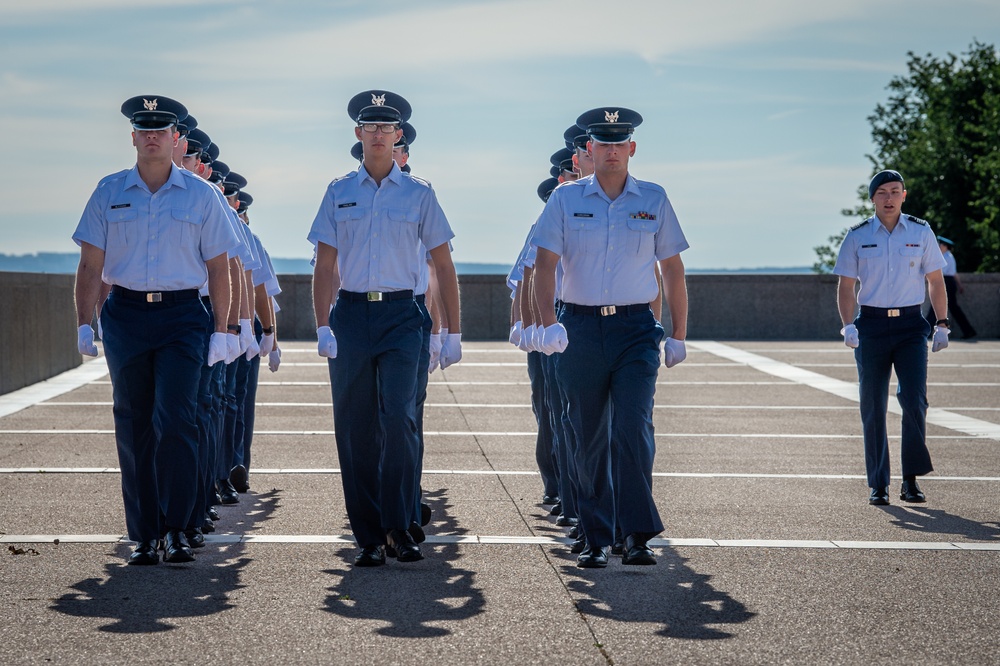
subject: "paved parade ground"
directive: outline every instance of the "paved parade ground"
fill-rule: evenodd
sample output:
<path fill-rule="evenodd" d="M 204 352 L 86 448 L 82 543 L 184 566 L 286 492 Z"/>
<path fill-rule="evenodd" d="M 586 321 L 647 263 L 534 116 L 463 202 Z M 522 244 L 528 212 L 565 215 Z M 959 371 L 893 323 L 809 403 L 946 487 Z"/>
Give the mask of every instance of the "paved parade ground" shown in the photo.
<path fill-rule="evenodd" d="M 667 531 L 653 544 L 658 566 L 627 567 L 614 557 L 606 570 L 578 569 L 563 530 L 540 504 L 542 489 L 534 458 L 534 426 L 524 354 L 504 343 L 465 343 L 463 363 L 431 375 L 426 411 L 425 500 L 434 511 L 422 562 L 355 569 L 334 444 L 328 369 L 311 343 L 283 343 L 283 364 L 277 374 L 261 369 L 250 491 L 234 506 L 219 506 L 222 519 L 193 564 L 129 567 L 113 428 L 110 383 L 103 356 L 63 375 L 0 398 L 0 663 L 394 664 L 503 664 L 852 663 L 985 664 L 1000 658 L 1000 342 L 956 343 L 930 358 L 928 440 L 936 471 L 921 482 L 929 503 L 909 506 L 899 501 L 899 416 L 890 414 L 891 506 L 868 506 L 853 355 L 841 342 L 689 342 L 687 361 L 671 370 L 660 367 L 654 416 L 657 450 L 653 490 Z"/>

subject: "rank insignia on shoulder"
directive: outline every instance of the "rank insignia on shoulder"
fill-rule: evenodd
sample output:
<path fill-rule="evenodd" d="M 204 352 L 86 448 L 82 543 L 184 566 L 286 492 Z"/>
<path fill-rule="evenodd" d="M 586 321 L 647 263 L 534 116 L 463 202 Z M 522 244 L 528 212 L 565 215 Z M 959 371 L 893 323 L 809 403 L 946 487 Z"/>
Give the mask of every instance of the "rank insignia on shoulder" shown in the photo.
<path fill-rule="evenodd" d="M 859 229 L 867 225 L 870 220 L 866 220 L 851 227 L 850 226 L 850 231 L 854 231 Z"/>
<path fill-rule="evenodd" d="M 629 216 L 630 219 L 649 220 L 657 220 L 656 215 L 650 213 L 644 212 L 639 212 Z"/>
<path fill-rule="evenodd" d="M 358 204 L 355 202 L 349 202 L 351 203 L 346 203 L 338 204 L 337 207 L 338 209 L 343 208 L 347 208 L 356 206 Z"/>
<path fill-rule="evenodd" d="M 111 206 L 110 209 L 113 210 L 119 209 L 126 208 L 130 207 L 132 205 L 129 203 L 125 203 L 121 204 L 116 204 Z"/>
<path fill-rule="evenodd" d="M 908 220 L 915 223 L 926 226 L 928 224 L 925 220 L 915 217 L 911 215 L 907 215 Z"/>
<path fill-rule="evenodd" d="M 574 217 L 585 218 L 593 218 L 594 216 L 593 214 L 589 213 L 574 213 Z"/>

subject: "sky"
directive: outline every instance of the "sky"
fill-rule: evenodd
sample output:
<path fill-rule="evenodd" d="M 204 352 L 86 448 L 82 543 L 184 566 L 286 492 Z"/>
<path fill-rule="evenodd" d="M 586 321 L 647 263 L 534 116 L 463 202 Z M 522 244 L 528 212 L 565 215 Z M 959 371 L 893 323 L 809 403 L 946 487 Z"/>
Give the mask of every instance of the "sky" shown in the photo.
<path fill-rule="evenodd" d="M 221 150 L 221 159 L 249 180 L 251 224 L 273 257 L 310 257 L 313 249 L 305 239 L 328 183 L 358 166 L 348 153 L 355 140 L 346 102 L 358 91 L 387 88 L 408 98 L 417 135 L 409 158 L 413 173 L 431 182 L 455 232 L 454 257 L 459 262 L 512 263 L 542 206 L 535 189 L 548 176 L 549 156 L 563 146 L 562 134 L 584 110 L 619 105 L 642 113 L 630 173 L 665 187 L 691 247 L 681 256 L 695 269 L 811 266 L 814 249 L 851 222 L 839 212 L 856 204 L 858 187 L 871 177 L 869 116 L 887 97 L 886 85 L 906 72 L 907 54 L 963 54 L 974 41 L 1000 45 L 1000 3 L 993 0 L 913 0 L 902 4 L 853 0 L 813 3 L 796 0 L 603 0 L 423 0 L 419 2 L 328 0 L 273 2 L 261 0 L 0 0 L 0 119 L 5 129 L 0 160 L 0 253 L 76 252 L 71 236 L 92 190 L 103 176 L 135 164 L 129 124 L 118 108 L 131 95 L 163 95 L 182 101 Z"/>

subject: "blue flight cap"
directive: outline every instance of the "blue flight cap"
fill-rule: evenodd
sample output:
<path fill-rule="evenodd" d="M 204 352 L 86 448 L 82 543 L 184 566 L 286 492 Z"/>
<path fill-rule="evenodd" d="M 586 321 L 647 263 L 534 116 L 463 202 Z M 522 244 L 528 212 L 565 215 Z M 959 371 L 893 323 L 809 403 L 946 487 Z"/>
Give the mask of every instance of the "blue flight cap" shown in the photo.
<path fill-rule="evenodd" d="M 554 166 L 558 167 L 561 171 L 573 171 L 573 165 L 572 158 L 574 154 L 574 151 L 567 148 L 562 148 L 550 157 L 550 163 Z"/>
<path fill-rule="evenodd" d="M 399 141 L 393 147 L 407 147 L 413 143 L 416 137 L 416 132 L 414 127 L 408 122 L 404 122 L 400 127 L 403 131 L 403 135 Z"/>
<path fill-rule="evenodd" d="M 228 165 L 221 161 L 216 159 L 212 164 L 212 172 L 208 180 L 210 183 L 221 185 L 228 174 L 230 169 Z"/>
<path fill-rule="evenodd" d="M 238 201 L 239 203 L 238 207 L 237 212 L 241 214 L 245 212 L 250 206 L 253 202 L 253 197 L 248 193 L 241 191 L 238 194 Z"/>
<path fill-rule="evenodd" d="M 574 124 L 565 131 L 563 136 L 567 149 L 574 151 L 577 149 L 586 149 L 588 138 L 586 131 L 578 126 Z"/>
<path fill-rule="evenodd" d="M 602 143 L 619 143 L 629 141 L 635 128 L 641 124 L 643 119 L 640 114 L 627 108 L 617 107 L 601 107 L 586 112 L 577 119 L 577 125 L 587 133 L 592 140 Z"/>
<path fill-rule="evenodd" d="M 148 131 L 163 130 L 182 122 L 188 117 L 187 109 L 179 102 L 166 97 L 151 95 L 141 95 L 126 100 L 121 107 L 121 113 L 129 119 L 134 129 Z"/>
<path fill-rule="evenodd" d="M 869 193 L 869 198 L 873 199 L 874 195 L 878 188 L 880 186 L 886 183 L 895 182 L 904 183 L 903 178 L 899 172 L 892 170 L 883 170 L 875 175 L 870 182 L 868 189 Z"/>
<path fill-rule="evenodd" d="M 352 147 L 350 152 L 352 157 L 356 158 L 359 162 L 363 162 L 363 146 L 362 142 L 358 141 Z"/>
<path fill-rule="evenodd" d="M 950 247 L 954 247 L 954 242 L 951 240 L 942 236 L 938 235 L 936 238 L 939 242 L 944 244 Z"/>
<path fill-rule="evenodd" d="M 203 164 L 209 165 L 213 164 L 218 159 L 220 152 L 219 148 L 215 143 L 211 143 L 208 147 L 202 151 L 201 160 Z"/>
<path fill-rule="evenodd" d="M 188 147 L 186 152 L 186 156 L 199 155 L 211 145 L 211 139 L 203 130 L 197 129 L 192 129 L 187 137 L 188 143 Z"/>
<path fill-rule="evenodd" d="M 561 175 L 561 171 L 559 167 L 557 166 L 552 166 L 549 171 L 551 177 L 556 178 L 557 178 Z"/>
<path fill-rule="evenodd" d="M 402 167 L 401 166 L 401 171 L 405 173 L 410 173 L 411 169 L 409 165 L 407 164 Z"/>
<path fill-rule="evenodd" d="M 222 184 L 223 184 L 224 195 L 228 197 L 238 194 L 241 189 L 247 186 L 247 180 L 239 174 L 230 170 L 229 172 L 225 177 Z"/>
<path fill-rule="evenodd" d="M 540 183 L 537 189 L 537 193 L 539 197 L 543 202 L 547 202 L 551 193 L 559 183 L 558 179 L 554 177 L 545 180 Z"/>
<path fill-rule="evenodd" d="M 197 128 L 198 123 L 194 116 L 189 115 L 183 120 L 178 122 L 177 128 L 182 138 L 188 135 L 191 131 Z"/>
<path fill-rule="evenodd" d="M 400 95 L 385 90 L 370 90 L 355 95 L 348 104 L 348 113 L 352 120 L 360 124 L 365 123 L 395 123 L 402 124 L 409 119 L 412 111 L 409 103 Z"/>

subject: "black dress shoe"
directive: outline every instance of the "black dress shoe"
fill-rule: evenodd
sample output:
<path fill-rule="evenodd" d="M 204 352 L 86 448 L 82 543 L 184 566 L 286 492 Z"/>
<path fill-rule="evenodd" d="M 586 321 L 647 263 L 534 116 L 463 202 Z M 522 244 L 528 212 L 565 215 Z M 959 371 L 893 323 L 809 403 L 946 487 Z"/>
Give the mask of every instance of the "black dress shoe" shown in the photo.
<path fill-rule="evenodd" d="M 432 511 L 429 505 L 421 501 L 420 506 L 420 525 L 425 526 L 429 524 L 431 520 L 432 515 Z"/>
<path fill-rule="evenodd" d="M 194 557 L 189 544 L 183 531 L 177 530 L 170 530 L 165 536 L 163 545 L 164 555 L 164 562 L 177 563 L 182 563 L 194 561 Z"/>
<path fill-rule="evenodd" d="M 544 505 L 554 505 L 560 503 L 560 499 L 558 496 L 545 494 L 543 497 L 541 503 Z"/>
<path fill-rule="evenodd" d="M 413 537 L 409 531 L 400 529 L 395 529 L 388 531 L 387 536 L 388 546 L 390 546 L 398 562 L 411 562 L 423 559 L 421 552 Z M 385 550 L 389 554 L 389 547 Z"/>
<path fill-rule="evenodd" d="M 208 518 L 214 521 L 220 521 L 221 517 L 217 509 L 213 507 L 208 507 L 207 512 Z"/>
<path fill-rule="evenodd" d="M 227 505 L 235 504 L 239 502 L 239 497 L 236 490 L 228 479 L 223 479 L 219 481 L 220 496 L 222 504 Z"/>
<path fill-rule="evenodd" d="M 190 548 L 195 549 L 205 547 L 205 538 L 203 534 L 196 529 L 189 529 L 184 531 L 185 536 L 188 542 Z"/>
<path fill-rule="evenodd" d="M 562 506 L 561 502 L 558 502 L 550 508 L 549 513 L 550 515 L 559 516 L 562 512 Z"/>
<path fill-rule="evenodd" d="M 579 522 L 579 518 L 574 518 L 568 517 L 564 514 L 560 514 L 555 521 L 558 526 L 565 527 L 576 526 Z"/>
<path fill-rule="evenodd" d="M 201 530 L 203 534 L 211 533 L 215 531 L 215 525 L 213 520 L 206 517 L 202 525 Z"/>
<path fill-rule="evenodd" d="M 608 563 L 608 547 L 593 547 L 589 546 L 579 555 L 577 565 L 580 568 L 605 568 Z"/>
<path fill-rule="evenodd" d="M 868 501 L 870 505 L 889 505 L 889 499 L 888 488 L 872 488 Z"/>
<path fill-rule="evenodd" d="M 384 546 L 380 545 L 365 546 L 355 558 L 354 565 L 360 567 L 369 567 L 380 566 L 385 564 L 386 551 Z"/>
<path fill-rule="evenodd" d="M 922 503 L 926 502 L 926 496 L 920 489 L 915 479 L 904 479 L 901 487 L 900 498 L 902 500 L 911 503 Z"/>
<path fill-rule="evenodd" d="M 583 552 L 586 548 L 587 544 L 586 540 L 584 536 L 579 536 L 574 540 L 570 546 L 570 552 L 574 554 L 578 554 Z"/>
<path fill-rule="evenodd" d="M 248 471 L 244 465 L 237 465 L 230 471 L 229 480 L 234 489 L 239 493 L 245 493 L 249 490 L 248 475 Z"/>
<path fill-rule="evenodd" d="M 422 527 L 415 522 L 412 521 L 407 531 L 412 538 L 414 542 L 418 544 L 423 543 L 426 539 L 426 537 Z"/>
<path fill-rule="evenodd" d="M 647 545 L 646 538 L 638 534 L 632 534 L 625 538 L 622 563 L 626 565 L 654 565 L 657 563 L 652 551 Z"/>
<path fill-rule="evenodd" d="M 137 544 L 130 555 L 127 563 L 130 565 L 155 565 L 159 563 L 158 544 L 158 540 L 144 541 Z"/>
<path fill-rule="evenodd" d="M 623 555 L 625 549 L 624 545 L 624 541 L 620 537 L 616 537 L 611 547 L 611 554 L 619 556 Z"/>
<path fill-rule="evenodd" d="M 567 532 L 567 536 L 575 540 L 580 534 L 580 529 L 578 524 L 571 527 Z"/>

